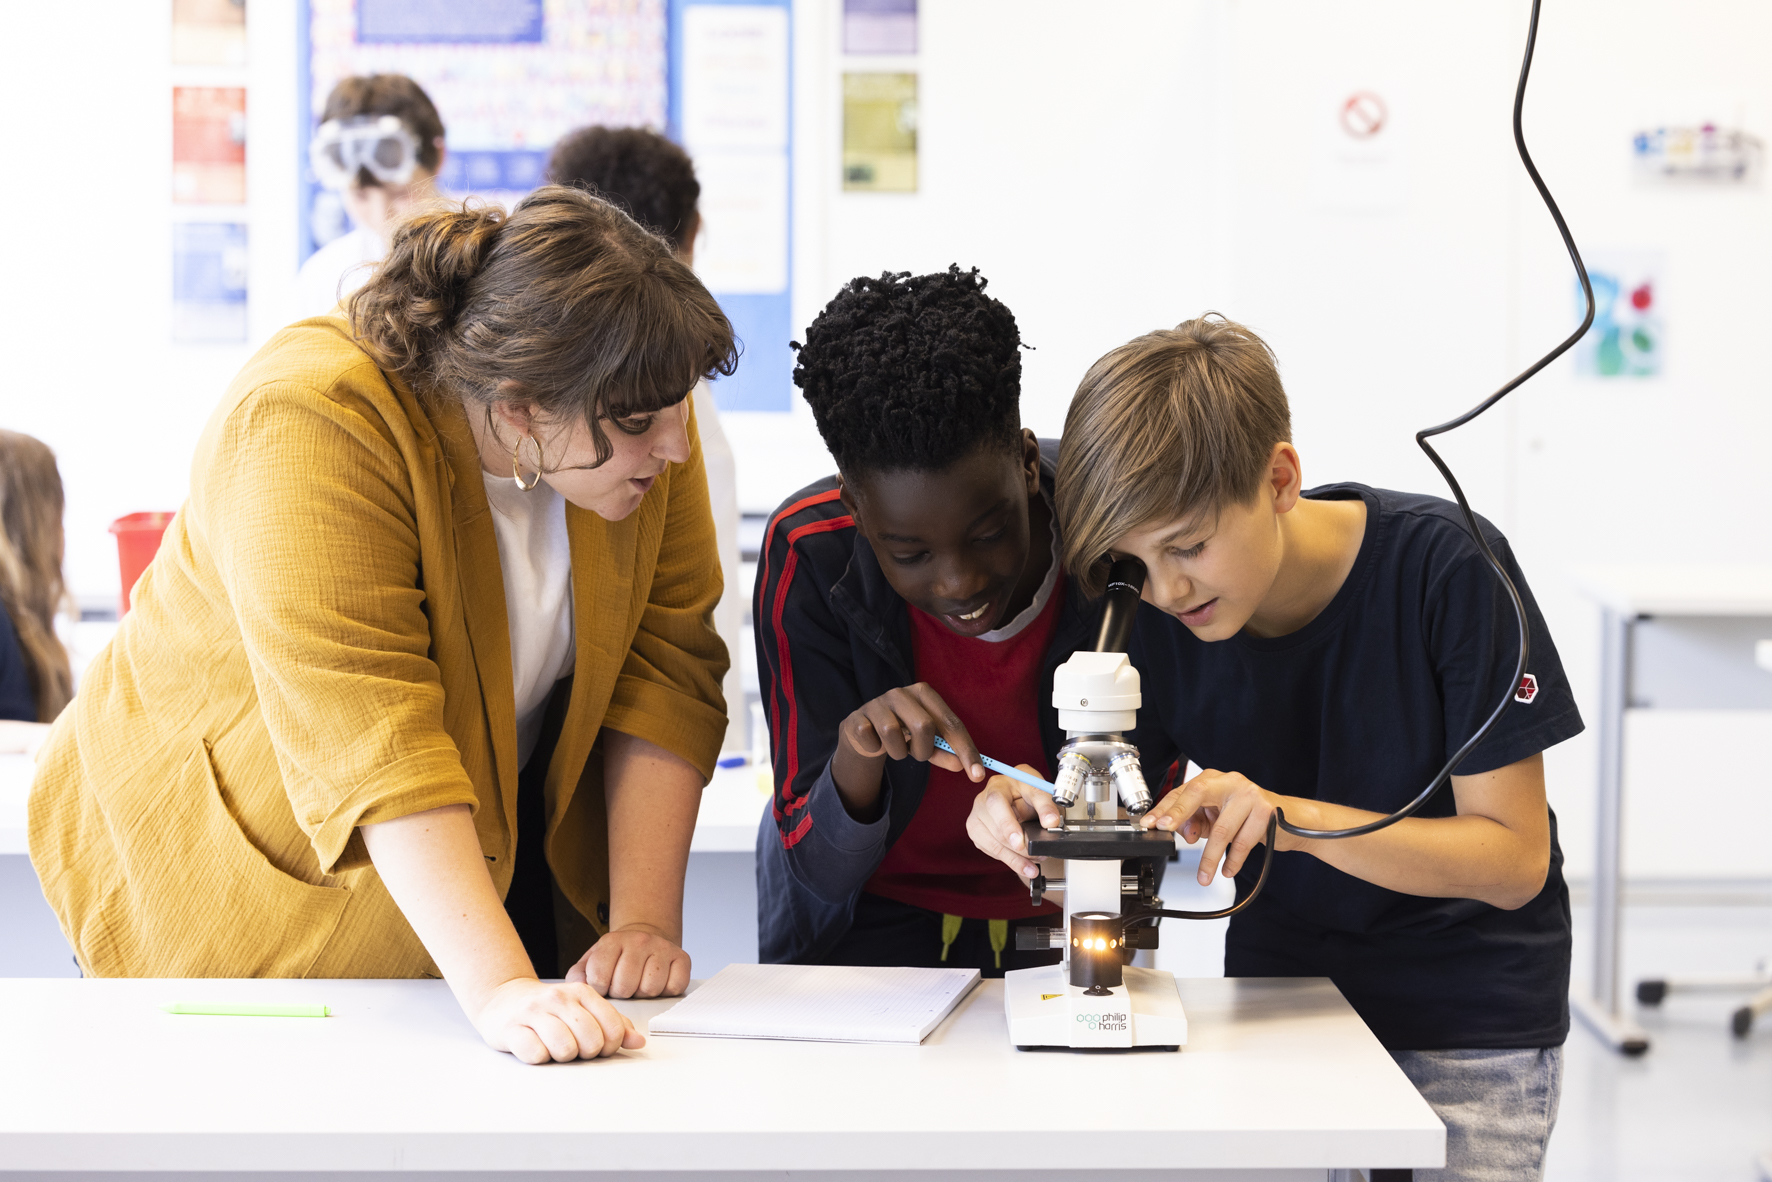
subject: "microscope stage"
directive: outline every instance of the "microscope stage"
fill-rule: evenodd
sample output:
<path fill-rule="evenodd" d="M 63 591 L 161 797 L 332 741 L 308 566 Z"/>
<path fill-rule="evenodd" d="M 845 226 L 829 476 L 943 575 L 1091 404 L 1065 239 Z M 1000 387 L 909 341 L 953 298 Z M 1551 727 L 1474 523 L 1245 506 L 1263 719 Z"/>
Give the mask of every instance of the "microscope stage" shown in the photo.
<path fill-rule="evenodd" d="M 1060 829 L 1046 829 L 1031 820 L 1024 824 L 1024 835 L 1030 856 L 1076 859 L 1168 858 L 1175 850 L 1175 835 L 1170 831 L 1140 829 L 1134 821 L 1124 820 L 1089 822 L 1069 821 Z"/>
<path fill-rule="evenodd" d="M 1127 966 L 1123 970 L 1124 983 L 1103 996 L 1088 996 L 1082 987 L 1068 984 L 1068 970 L 1063 964 L 1010 971 L 1005 974 L 1005 1007 L 1010 1040 L 1019 1050 L 1047 1047 L 1082 1049 L 1179 1049 L 1187 1041 L 1187 1024 L 1173 973 Z"/>

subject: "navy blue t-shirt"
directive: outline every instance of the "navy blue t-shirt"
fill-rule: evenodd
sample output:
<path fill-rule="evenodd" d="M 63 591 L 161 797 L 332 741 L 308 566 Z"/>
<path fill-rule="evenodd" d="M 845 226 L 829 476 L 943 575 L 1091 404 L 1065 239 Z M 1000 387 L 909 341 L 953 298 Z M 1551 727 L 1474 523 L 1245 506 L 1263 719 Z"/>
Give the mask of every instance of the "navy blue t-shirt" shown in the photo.
<path fill-rule="evenodd" d="M 0 603 L 0 720 L 25 721 L 38 721 L 38 712 L 22 650 L 18 642 L 14 626 L 4 605 Z"/>
<path fill-rule="evenodd" d="M 1509 683 L 1518 653 L 1518 628 L 1508 596 L 1466 531 L 1456 505 L 1437 498 L 1341 483 L 1310 490 L 1307 498 L 1365 500 L 1366 530 L 1355 564 L 1331 603 L 1305 627 L 1287 636 L 1202 642 L 1177 620 L 1144 604 L 1130 648 L 1143 680 L 1143 708 L 1135 737 L 1152 772 L 1184 754 L 1203 767 L 1239 772 L 1267 790 L 1389 814 L 1414 798 L 1488 715 Z M 1328 976 L 1390 1049 L 1517 1048 L 1557 1045 L 1567 1036 L 1571 928 L 1555 815 L 1551 816 L 1551 866 L 1542 892 L 1523 907 L 1509 912 L 1475 900 L 1414 897 L 1367 883 L 1300 851 L 1280 853 L 1262 897 L 1230 921 L 1225 970 L 1231 976 Z M 1530 695 L 1523 689 L 1456 774 L 1475 774 L 1516 763 L 1584 729 L 1566 677 L 1538 607 L 1501 534 L 1483 521 L 1484 534 L 1525 600 L 1530 626 Z M 1447 785 L 1417 815 L 1454 816 L 1453 791 Z M 1238 898 L 1246 896 L 1260 871 L 1260 852 L 1237 877 Z"/>

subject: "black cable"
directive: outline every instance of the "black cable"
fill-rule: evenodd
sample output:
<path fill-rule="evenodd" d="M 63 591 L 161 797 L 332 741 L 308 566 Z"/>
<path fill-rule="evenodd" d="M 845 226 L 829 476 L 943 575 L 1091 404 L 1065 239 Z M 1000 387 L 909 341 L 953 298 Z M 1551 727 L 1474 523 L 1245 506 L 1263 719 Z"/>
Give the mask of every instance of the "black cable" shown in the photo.
<path fill-rule="evenodd" d="M 1151 910 L 1135 913 L 1131 918 L 1217 919 L 1234 914 L 1258 898 L 1268 878 L 1277 829 L 1306 838 L 1322 840 L 1350 838 L 1376 832 L 1416 813 L 1450 780 L 1454 770 L 1487 735 L 1511 703 L 1526 670 L 1529 656 L 1529 627 L 1521 595 L 1484 536 L 1462 488 L 1447 464 L 1427 440 L 1471 422 L 1572 347 L 1590 329 L 1597 312 L 1591 281 L 1564 218 L 1529 154 L 1524 138 L 1522 120 L 1524 98 L 1534 54 L 1541 0 L 1533 0 L 1527 40 L 1513 107 L 1513 133 L 1518 155 L 1556 226 L 1580 280 L 1587 308 L 1581 325 L 1562 342 L 1476 406 L 1456 418 L 1418 432 L 1414 438 L 1447 482 L 1463 515 L 1466 527 L 1493 573 L 1507 591 L 1519 628 L 1519 652 L 1515 669 L 1498 704 L 1472 736 L 1461 745 L 1432 780 L 1413 800 L 1393 813 L 1363 825 L 1342 829 L 1313 829 L 1288 823 L 1278 807 L 1269 819 L 1263 865 L 1255 886 L 1244 899 L 1229 908 L 1210 912 Z"/>

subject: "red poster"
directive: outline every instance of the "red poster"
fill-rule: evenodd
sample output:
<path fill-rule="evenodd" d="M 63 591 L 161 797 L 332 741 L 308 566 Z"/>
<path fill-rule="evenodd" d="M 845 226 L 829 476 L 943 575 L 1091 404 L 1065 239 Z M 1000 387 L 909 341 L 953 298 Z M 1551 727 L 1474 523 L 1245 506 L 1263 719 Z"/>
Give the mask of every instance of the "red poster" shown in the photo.
<path fill-rule="evenodd" d="M 245 87 L 173 87 L 173 200 L 180 203 L 208 203 L 241 204 L 246 200 L 245 156 L 246 144 Z"/>

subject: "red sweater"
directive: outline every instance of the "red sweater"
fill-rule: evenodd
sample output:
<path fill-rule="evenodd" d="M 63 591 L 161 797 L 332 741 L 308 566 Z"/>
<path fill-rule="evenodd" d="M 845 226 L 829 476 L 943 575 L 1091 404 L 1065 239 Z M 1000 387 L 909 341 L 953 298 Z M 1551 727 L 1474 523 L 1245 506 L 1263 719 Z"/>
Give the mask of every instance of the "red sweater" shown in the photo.
<path fill-rule="evenodd" d="M 1028 764 L 1050 779 L 1049 754 L 1042 749 L 1037 698 L 1042 663 L 1060 617 L 1066 587 L 1062 570 L 1041 613 L 1015 636 L 996 642 L 957 636 L 928 614 L 909 606 L 916 677 L 932 686 L 960 718 L 980 751 L 1012 765 Z M 931 765 L 924 796 L 913 818 L 863 889 L 925 909 L 969 918 L 1012 919 L 1055 911 L 1052 904 L 1030 905 L 1028 887 L 1012 870 L 976 849 L 966 831 L 966 821 L 980 787 L 963 774 Z"/>

